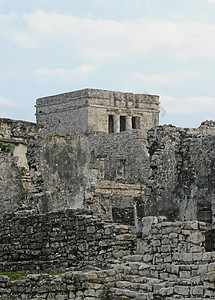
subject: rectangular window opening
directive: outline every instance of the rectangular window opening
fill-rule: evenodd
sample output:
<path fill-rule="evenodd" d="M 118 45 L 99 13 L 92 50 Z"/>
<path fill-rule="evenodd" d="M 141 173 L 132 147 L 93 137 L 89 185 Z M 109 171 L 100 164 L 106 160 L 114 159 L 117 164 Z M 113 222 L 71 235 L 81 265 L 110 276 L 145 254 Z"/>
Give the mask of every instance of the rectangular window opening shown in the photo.
<path fill-rule="evenodd" d="M 116 178 L 117 180 L 126 179 L 126 159 L 120 159 L 116 161 Z"/>
<path fill-rule="evenodd" d="M 125 131 L 126 131 L 126 116 L 120 116 L 120 132 Z"/>
<path fill-rule="evenodd" d="M 110 133 L 114 133 L 114 120 L 113 115 L 109 115 L 108 124 L 108 132 Z"/>
<path fill-rule="evenodd" d="M 132 129 L 140 129 L 140 117 L 132 117 Z"/>

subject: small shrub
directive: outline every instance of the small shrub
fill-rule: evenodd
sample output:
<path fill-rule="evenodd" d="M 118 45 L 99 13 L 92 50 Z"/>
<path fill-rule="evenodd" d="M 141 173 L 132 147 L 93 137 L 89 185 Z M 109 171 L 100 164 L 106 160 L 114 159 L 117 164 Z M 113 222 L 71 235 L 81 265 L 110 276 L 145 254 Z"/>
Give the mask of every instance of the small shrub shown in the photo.
<path fill-rule="evenodd" d="M 1 151 L 5 152 L 6 153 L 10 153 L 11 155 L 12 157 L 13 155 L 12 149 L 10 143 L 8 144 L 3 143 L 5 142 L 0 142 L 0 147 Z"/>

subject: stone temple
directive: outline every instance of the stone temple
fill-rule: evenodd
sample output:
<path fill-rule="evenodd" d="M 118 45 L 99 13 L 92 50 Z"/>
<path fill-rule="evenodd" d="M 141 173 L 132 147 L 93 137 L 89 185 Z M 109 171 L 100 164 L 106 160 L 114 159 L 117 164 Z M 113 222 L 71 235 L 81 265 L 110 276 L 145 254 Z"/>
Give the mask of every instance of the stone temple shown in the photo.
<path fill-rule="evenodd" d="M 78 91 L 39 99 L 37 99 L 36 112 L 37 123 L 44 125 L 43 132 L 49 133 L 50 132 L 65 132 L 73 134 L 92 134 L 117 133 L 128 130 L 134 129 L 138 129 L 145 132 L 149 129 L 159 124 L 159 96 L 127 93 L 90 89 L 86 89 Z"/>
<path fill-rule="evenodd" d="M 72 299 L 77 300 L 88 299 L 152 299 L 157 300 L 168 299 L 215 299 L 215 121 L 203 121 L 199 128 L 180 128 L 170 125 L 159 126 L 159 97 L 155 95 L 136 94 L 93 89 L 85 89 L 78 91 L 37 99 L 36 106 L 36 123 L 6 119 L 0 119 L 0 205 L 0 299 Z"/>

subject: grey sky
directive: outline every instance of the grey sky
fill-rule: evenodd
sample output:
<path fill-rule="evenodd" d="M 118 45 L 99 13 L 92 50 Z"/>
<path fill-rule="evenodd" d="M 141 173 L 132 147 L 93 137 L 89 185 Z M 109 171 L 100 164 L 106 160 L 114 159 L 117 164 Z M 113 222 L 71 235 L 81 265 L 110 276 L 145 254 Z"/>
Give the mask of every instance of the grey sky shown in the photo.
<path fill-rule="evenodd" d="M 171 123 L 178 126 L 189 127 L 197 127 L 204 119 L 214 119 L 215 105 L 215 89 L 214 80 L 215 58 L 215 0 L 180 0 L 176 1 L 168 0 L 81 0 L 77 1 L 71 0 L 0 0 L 0 40 L 1 44 L 0 53 L 0 117 L 4 117 L 34 121 L 34 107 L 36 98 L 88 87 L 142 93 L 159 94 L 162 108 L 161 123 Z"/>

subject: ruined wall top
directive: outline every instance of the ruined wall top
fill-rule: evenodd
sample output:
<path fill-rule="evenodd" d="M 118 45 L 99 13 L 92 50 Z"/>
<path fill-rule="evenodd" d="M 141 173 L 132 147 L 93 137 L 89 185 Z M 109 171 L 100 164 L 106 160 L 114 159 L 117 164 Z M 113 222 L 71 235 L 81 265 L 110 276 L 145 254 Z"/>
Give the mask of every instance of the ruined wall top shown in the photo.
<path fill-rule="evenodd" d="M 18 120 L 14 120 L 6 118 L 0 118 L 0 141 L 11 142 L 11 143 L 16 142 L 22 143 L 24 142 L 27 135 L 27 134 L 32 133 L 39 133 L 42 127 L 36 123 Z"/>
<path fill-rule="evenodd" d="M 39 125 L 35 123 L 25 121 L 6 119 L 8 118 L 0 118 L 0 142 L 2 142 L 6 145 L 10 145 L 13 154 L 18 157 L 18 161 L 16 165 L 24 167 L 28 170 L 28 165 L 26 157 L 27 143 L 27 138 L 29 134 L 36 134 L 40 132 L 42 127 L 42 126 Z"/>
<path fill-rule="evenodd" d="M 215 224 L 215 200 L 214 196 L 215 188 L 215 121 L 205 121 L 197 128 L 179 128 L 171 125 L 157 126 L 148 131 L 148 148 L 150 156 L 150 163 L 148 181 L 146 185 L 146 201 L 144 211 L 145 215 L 163 215 L 172 221 L 189 221 L 194 220 L 203 221 L 209 224 Z"/>

